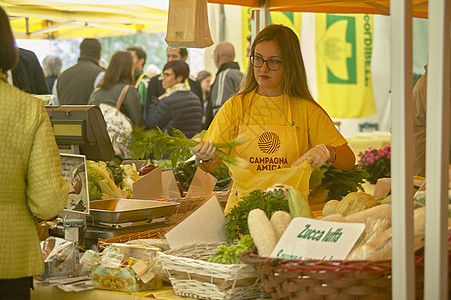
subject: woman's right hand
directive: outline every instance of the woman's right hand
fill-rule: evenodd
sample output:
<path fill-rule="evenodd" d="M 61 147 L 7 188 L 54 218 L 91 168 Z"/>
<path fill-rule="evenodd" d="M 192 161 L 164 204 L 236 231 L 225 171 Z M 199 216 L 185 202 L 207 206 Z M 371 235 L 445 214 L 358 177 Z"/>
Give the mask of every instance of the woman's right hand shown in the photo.
<path fill-rule="evenodd" d="M 212 160 L 216 151 L 216 147 L 215 147 L 213 142 L 205 141 L 201 140 L 198 145 L 197 145 L 193 148 L 193 152 L 196 156 L 196 158 L 203 161 L 207 161 Z"/>

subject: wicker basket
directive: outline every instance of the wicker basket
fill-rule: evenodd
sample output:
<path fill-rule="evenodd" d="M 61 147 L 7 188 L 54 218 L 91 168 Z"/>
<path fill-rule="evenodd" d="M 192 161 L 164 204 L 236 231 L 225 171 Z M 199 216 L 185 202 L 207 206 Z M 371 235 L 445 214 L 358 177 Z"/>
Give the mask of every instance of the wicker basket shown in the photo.
<path fill-rule="evenodd" d="M 249 299 L 254 299 L 267 296 L 263 291 L 263 287 L 258 277 L 254 267 L 244 264 L 233 264 L 227 265 L 208 262 L 206 260 L 217 251 L 220 243 L 197 243 L 176 249 L 158 253 L 159 259 L 162 265 L 163 270 L 167 273 L 175 292 L 178 296 L 195 298 L 196 299 L 228 299 L 232 300 Z"/>
<path fill-rule="evenodd" d="M 97 246 L 102 249 L 104 249 L 109 245 L 113 243 L 124 243 L 132 240 L 143 239 L 158 239 L 162 238 L 165 233 L 169 230 L 169 227 L 159 227 L 161 228 L 157 228 L 148 230 L 141 232 L 132 233 L 121 235 L 115 236 L 107 239 L 103 239 L 99 238 Z"/>
<path fill-rule="evenodd" d="M 266 291 L 271 295 L 272 299 L 280 299 L 287 300 L 291 299 L 314 300 L 361 300 L 386 299 L 391 300 L 391 260 L 379 261 L 310 261 L 277 259 L 258 256 L 254 251 L 242 253 L 240 259 L 251 265 L 255 266 L 263 282 Z M 417 256 L 415 261 L 416 271 L 415 281 L 417 299 L 423 299 L 423 278 L 424 256 Z"/>
<path fill-rule="evenodd" d="M 176 225 L 182 221 L 194 211 L 207 201 L 212 195 L 206 196 L 188 197 L 184 197 L 174 198 L 168 199 L 168 201 L 181 203 L 177 207 L 174 213 L 168 218 L 168 222 L 170 226 Z"/>

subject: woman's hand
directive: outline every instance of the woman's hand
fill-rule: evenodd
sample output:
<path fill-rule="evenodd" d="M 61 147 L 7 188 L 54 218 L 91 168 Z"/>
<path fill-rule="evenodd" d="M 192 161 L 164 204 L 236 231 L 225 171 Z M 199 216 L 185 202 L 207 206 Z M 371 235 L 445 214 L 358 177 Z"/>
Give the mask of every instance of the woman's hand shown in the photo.
<path fill-rule="evenodd" d="M 307 151 L 307 152 L 294 162 L 292 166 L 296 166 L 300 164 L 304 161 L 308 161 L 313 168 L 318 168 L 328 161 L 330 157 L 330 153 L 326 146 L 323 144 L 319 144 Z"/>
<path fill-rule="evenodd" d="M 216 151 L 216 147 L 215 147 L 213 142 L 205 141 L 200 141 L 198 145 L 197 145 L 193 148 L 193 152 L 196 156 L 196 158 L 203 161 L 207 161 L 212 160 Z"/>

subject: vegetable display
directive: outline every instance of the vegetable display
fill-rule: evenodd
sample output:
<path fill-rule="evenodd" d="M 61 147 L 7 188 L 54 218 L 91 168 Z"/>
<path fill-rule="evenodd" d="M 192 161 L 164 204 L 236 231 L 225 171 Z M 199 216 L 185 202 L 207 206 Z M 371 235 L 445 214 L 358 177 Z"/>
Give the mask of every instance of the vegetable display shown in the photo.
<path fill-rule="evenodd" d="M 254 245 L 253 238 L 249 235 L 244 235 L 240 241 L 236 244 L 230 246 L 222 245 L 219 247 L 218 251 L 209 258 L 208 261 L 211 262 L 223 264 L 243 264 L 243 262 L 239 259 L 239 255 L 244 252 L 249 251 Z"/>
<path fill-rule="evenodd" d="M 277 189 L 268 192 L 264 192 L 260 190 L 256 190 L 252 192 L 247 196 L 242 198 L 242 199 L 230 212 L 226 217 L 226 221 L 225 225 L 227 240 L 232 243 L 235 240 L 239 240 L 242 235 L 249 234 L 248 221 L 248 216 L 250 211 L 257 208 L 263 210 L 268 218 L 270 218 L 274 212 L 281 210 L 284 211 L 289 212 L 288 201 L 284 199 L 285 195 L 283 189 Z"/>

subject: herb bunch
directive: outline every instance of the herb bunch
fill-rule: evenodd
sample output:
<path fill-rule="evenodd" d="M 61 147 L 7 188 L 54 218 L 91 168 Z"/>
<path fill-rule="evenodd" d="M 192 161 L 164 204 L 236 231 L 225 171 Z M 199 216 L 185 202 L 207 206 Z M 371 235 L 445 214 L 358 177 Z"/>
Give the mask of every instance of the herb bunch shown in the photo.
<path fill-rule="evenodd" d="M 328 190 L 327 200 L 335 199 L 340 201 L 343 197 L 351 192 L 357 192 L 358 190 L 365 191 L 362 185 L 366 179 L 370 177 L 370 174 L 360 166 L 356 165 L 351 170 L 341 170 L 331 166 L 324 165 L 319 168 L 315 168 L 312 173 L 309 184 L 311 190 L 324 188 Z"/>

